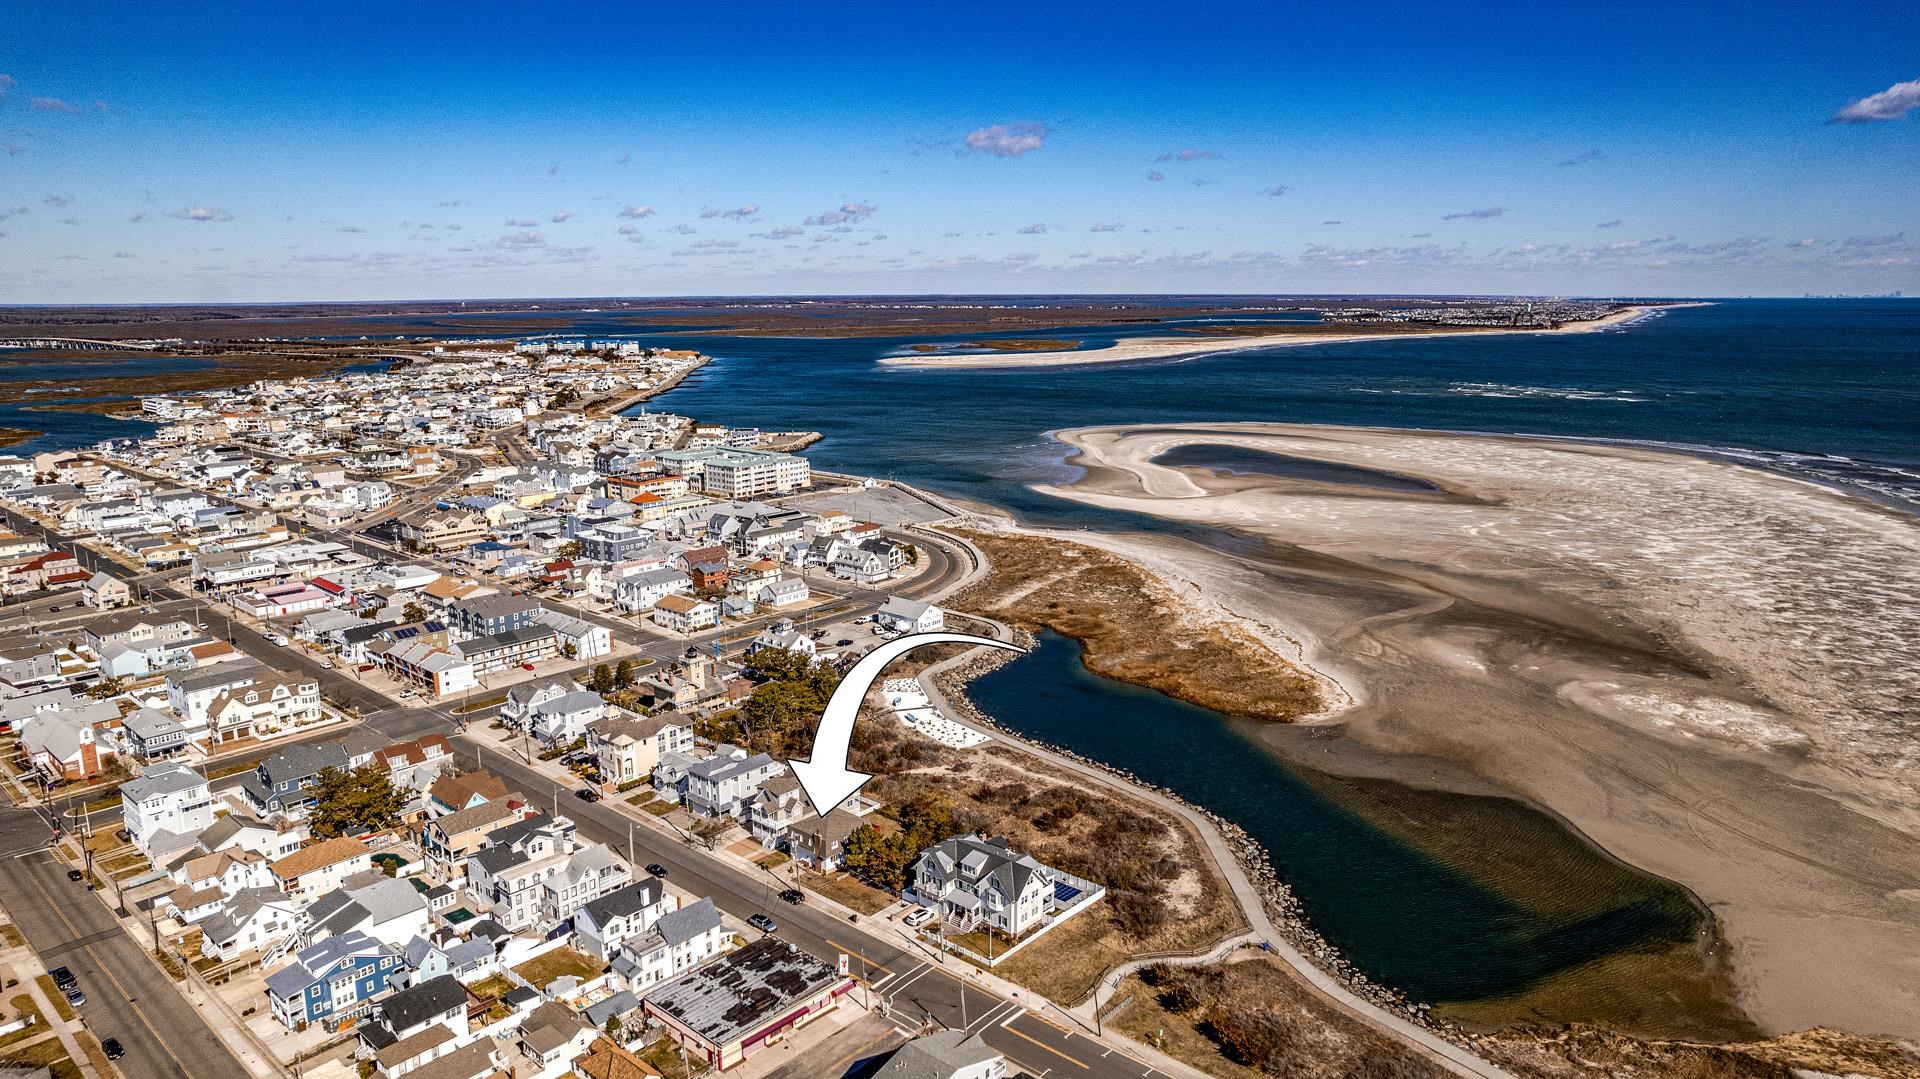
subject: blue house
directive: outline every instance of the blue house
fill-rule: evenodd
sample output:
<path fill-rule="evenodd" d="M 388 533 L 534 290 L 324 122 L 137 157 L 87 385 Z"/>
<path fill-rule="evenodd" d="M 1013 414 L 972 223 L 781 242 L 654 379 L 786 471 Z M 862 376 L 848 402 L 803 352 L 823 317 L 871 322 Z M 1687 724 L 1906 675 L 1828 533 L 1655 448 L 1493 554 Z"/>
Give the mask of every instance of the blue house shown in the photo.
<path fill-rule="evenodd" d="M 316 800 L 310 790 L 316 783 L 320 772 L 326 768 L 347 769 L 350 765 L 349 754 L 341 741 L 321 744 L 295 744 L 260 761 L 253 772 L 244 776 L 239 784 L 253 812 L 264 817 L 274 813 L 295 811 L 310 805 Z"/>
<path fill-rule="evenodd" d="M 332 1029 L 343 1019 L 358 1015 L 390 990 L 390 976 L 404 968 L 402 957 L 394 949 L 356 930 L 324 940 L 295 954 L 292 963 L 268 976 L 266 982 L 274 1014 L 289 1031 L 296 1031 L 320 1022 Z"/>

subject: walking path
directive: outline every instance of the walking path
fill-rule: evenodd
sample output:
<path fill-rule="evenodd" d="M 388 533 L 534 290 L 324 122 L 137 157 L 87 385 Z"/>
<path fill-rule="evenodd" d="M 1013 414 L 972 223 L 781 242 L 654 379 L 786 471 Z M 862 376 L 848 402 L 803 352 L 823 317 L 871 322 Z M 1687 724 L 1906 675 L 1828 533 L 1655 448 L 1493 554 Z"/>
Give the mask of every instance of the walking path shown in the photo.
<path fill-rule="evenodd" d="M 71 1021 L 63 1020 L 53 1003 L 33 976 L 27 973 L 16 963 L 9 963 L 17 970 L 21 970 L 20 986 L 29 993 L 47 1025 L 57 1037 L 68 1054 L 85 1079 L 97 1079 L 99 1073 L 74 1034 Z"/>
<path fill-rule="evenodd" d="M 1428 1030 L 1378 1006 L 1352 992 L 1344 983 L 1314 964 L 1277 930 L 1268 916 L 1261 893 L 1212 821 L 1185 803 L 1144 787 L 1127 783 L 1109 773 L 997 729 L 984 728 L 991 738 L 1106 786 L 1114 787 L 1182 817 L 1202 838 L 1258 938 L 1312 986 L 1360 1018 L 1396 1038 L 1422 1050 L 1457 1074 L 1495 1079 L 1514 1079 L 1508 1072 Z M 951 716 L 960 714 L 936 683 L 939 674 L 979 657 L 979 648 L 925 668 L 918 677 L 934 707 Z M 965 538 L 943 530 L 937 534 L 966 548 L 979 568 L 987 561 Z M 969 615 L 993 627 L 996 639 L 1013 641 L 1013 629 L 992 619 Z M 1098 989 L 1111 989 L 1136 963 L 1109 972 Z M 1097 989 L 1092 999 L 1074 1010 L 1091 1016 L 1100 994 Z M 965 577 L 969 583 L 978 571 Z"/>

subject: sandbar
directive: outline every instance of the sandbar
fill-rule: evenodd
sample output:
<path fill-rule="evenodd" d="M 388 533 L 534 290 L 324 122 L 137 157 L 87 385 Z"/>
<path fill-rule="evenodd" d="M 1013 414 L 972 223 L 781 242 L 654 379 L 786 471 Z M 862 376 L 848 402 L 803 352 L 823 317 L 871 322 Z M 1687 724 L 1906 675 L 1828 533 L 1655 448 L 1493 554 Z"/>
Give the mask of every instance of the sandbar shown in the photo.
<path fill-rule="evenodd" d="M 1555 328 L 1509 329 L 1462 327 L 1438 327 L 1417 331 L 1397 331 L 1380 324 L 1343 324 L 1338 332 L 1328 332 L 1322 324 L 1299 324 L 1317 331 L 1294 336 L 1278 333 L 1241 336 L 1153 336 L 1130 339 L 1099 348 L 1079 350 L 1004 352 L 974 354 L 920 353 L 886 356 L 877 361 L 881 366 L 927 368 L 1004 368 L 1089 366 L 1171 359 L 1260 349 L 1447 337 L 1589 333 L 1623 326 L 1671 307 L 1695 305 L 1632 305 L 1597 319 L 1565 324 Z"/>
<path fill-rule="evenodd" d="M 1767 1032 L 1822 1026 L 1909 1038 L 1920 1036 L 1920 644 L 1920 521 L 1831 488 L 1728 462 L 1679 453 L 1544 439 L 1302 425 L 1212 424 L 1077 429 L 1058 436 L 1079 451 L 1080 481 L 1040 489 L 1067 499 L 1260 537 L 1263 549 L 1222 551 L 1167 535 L 1085 532 L 1075 538 L 1139 561 L 1338 686 L 1319 722 L 1375 749 L 1443 759 L 1553 812 L 1617 857 L 1690 888 L 1716 915 L 1740 1005 Z M 1192 443 L 1236 446 L 1418 477 L 1442 489 L 1425 496 L 1153 463 L 1167 449 Z M 1273 726 L 1269 740 L 1280 747 L 1298 727 Z"/>

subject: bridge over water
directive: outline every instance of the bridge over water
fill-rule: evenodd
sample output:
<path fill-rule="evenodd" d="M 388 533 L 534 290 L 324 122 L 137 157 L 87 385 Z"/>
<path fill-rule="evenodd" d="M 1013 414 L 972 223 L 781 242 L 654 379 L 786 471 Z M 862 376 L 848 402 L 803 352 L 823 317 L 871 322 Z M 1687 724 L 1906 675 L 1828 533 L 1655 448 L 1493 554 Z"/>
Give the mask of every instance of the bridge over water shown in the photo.
<path fill-rule="evenodd" d="M 160 347 L 154 344 L 124 341 L 46 337 L 16 337 L 12 338 L 0 338 L 0 348 L 36 348 L 70 350 L 133 351 L 150 351 Z"/>

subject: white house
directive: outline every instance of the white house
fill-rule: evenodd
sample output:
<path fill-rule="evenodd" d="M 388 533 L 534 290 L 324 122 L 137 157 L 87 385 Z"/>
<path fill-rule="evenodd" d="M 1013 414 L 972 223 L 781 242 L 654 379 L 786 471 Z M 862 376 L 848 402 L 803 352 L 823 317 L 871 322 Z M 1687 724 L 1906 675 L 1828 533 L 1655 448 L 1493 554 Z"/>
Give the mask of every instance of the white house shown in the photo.
<path fill-rule="evenodd" d="M 800 578 L 783 576 L 760 585 L 754 597 L 758 604 L 776 608 L 782 608 L 805 603 L 810 597 L 810 590 L 805 581 Z"/>
<path fill-rule="evenodd" d="M 577 949 L 604 960 L 609 960 L 627 940 L 647 933 L 661 916 L 676 908 L 676 902 L 667 892 L 660 878 L 649 876 L 582 904 L 571 917 Z"/>
<path fill-rule="evenodd" d="M 874 614 L 874 620 L 882 629 L 897 633 L 936 632 L 944 629 L 944 615 L 940 608 L 919 601 L 891 596 Z"/>
<path fill-rule="evenodd" d="M 607 655 L 611 652 L 611 631 L 607 626 L 549 608 L 544 608 L 534 616 L 534 622 L 551 628 L 559 638 L 561 651 L 576 660 L 587 660 Z M 567 653 L 569 646 L 573 652 Z"/>
<path fill-rule="evenodd" d="M 701 963 L 726 951 L 731 940 L 724 930 L 719 912 L 711 899 L 704 897 L 687 906 L 661 914 L 648 932 L 626 940 L 612 959 L 612 969 L 631 991 L 639 993 L 685 973 Z"/>
<path fill-rule="evenodd" d="M 371 853 L 364 843 L 352 838 L 339 837 L 303 848 L 273 863 L 268 867 L 277 887 L 303 909 L 319 897 L 339 887 L 348 877 L 371 868 Z"/>
<path fill-rule="evenodd" d="M 691 579 L 681 571 L 669 569 L 660 569 L 637 573 L 619 580 L 614 589 L 615 607 L 625 613 L 650 612 L 662 598 L 670 595 L 691 593 L 692 589 Z"/>
<path fill-rule="evenodd" d="M 156 837 L 161 831 L 184 837 L 211 827 L 215 820 L 213 800 L 207 781 L 197 772 L 183 764 L 167 763 L 149 769 L 145 774 L 121 785 L 124 827 L 136 845 L 151 858 Z"/>
<path fill-rule="evenodd" d="M 104 609 L 122 606 L 130 601 L 130 591 L 126 583 L 101 571 L 97 571 L 84 584 L 82 590 L 82 601 L 88 605 Z"/>
<path fill-rule="evenodd" d="M 669 595 L 659 599 L 653 607 L 652 618 L 657 624 L 671 632 L 685 635 L 719 625 L 720 607 L 711 601 L 682 595 Z"/>
<path fill-rule="evenodd" d="M 229 896 L 219 911 L 191 924 L 202 931 L 201 951 L 227 962 L 248 951 L 258 952 L 269 960 L 284 945 L 293 941 L 299 920 L 297 906 L 290 898 L 270 887 L 241 889 Z"/>

